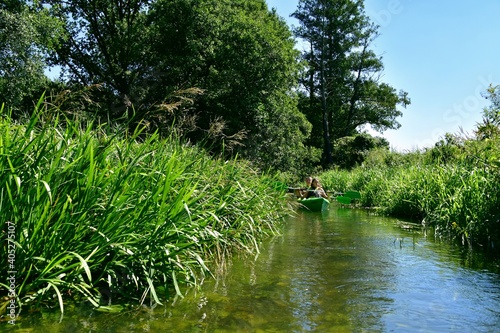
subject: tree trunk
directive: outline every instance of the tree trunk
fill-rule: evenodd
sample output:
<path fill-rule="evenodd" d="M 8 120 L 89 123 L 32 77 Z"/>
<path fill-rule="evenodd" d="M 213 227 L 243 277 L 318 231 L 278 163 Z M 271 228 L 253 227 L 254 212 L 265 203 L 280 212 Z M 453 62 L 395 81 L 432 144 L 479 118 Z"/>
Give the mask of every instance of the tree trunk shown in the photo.
<path fill-rule="evenodd" d="M 320 57 L 320 91 L 321 95 L 322 115 L 323 128 L 324 150 L 324 160 L 327 166 L 333 164 L 332 147 L 329 129 L 328 113 L 328 109 L 326 91 L 325 66 L 325 59 L 326 55 L 325 48 L 325 40 L 324 35 L 322 35 L 321 46 L 322 44 L 322 49 Z"/>
<path fill-rule="evenodd" d="M 313 110 L 315 103 L 316 96 L 315 95 L 315 88 L 314 75 L 315 71 L 312 67 L 310 70 L 309 83 L 309 100 L 310 104 L 309 106 L 310 110 Z M 311 62 L 313 62 L 314 52 L 313 46 L 313 42 L 311 39 L 310 44 L 311 51 L 310 49 L 311 58 Z M 311 66 L 315 66 L 312 63 Z"/>
<path fill-rule="evenodd" d="M 367 49 L 368 45 L 367 42 L 363 45 L 363 49 L 360 57 L 360 61 L 356 76 L 355 82 L 353 84 L 353 90 L 352 95 L 350 99 L 349 110 L 347 117 L 346 125 L 344 131 L 344 136 L 348 136 L 353 129 L 352 123 L 356 110 L 355 106 L 360 97 L 360 93 L 361 77 L 363 69 L 363 63 Z"/>

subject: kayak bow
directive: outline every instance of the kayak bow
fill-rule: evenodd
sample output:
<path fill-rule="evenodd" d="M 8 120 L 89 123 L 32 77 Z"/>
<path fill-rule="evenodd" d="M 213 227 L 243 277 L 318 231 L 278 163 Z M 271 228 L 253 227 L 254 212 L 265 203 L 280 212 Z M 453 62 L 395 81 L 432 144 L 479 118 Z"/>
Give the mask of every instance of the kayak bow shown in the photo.
<path fill-rule="evenodd" d="M 322 211 L 327 209 L 330 203 L 327 199 L 320 197 L 310 197 L 312 198 L 303 199 L 299 199 L 299 204 L 302 206 L 300 207 L 311 211 Z"/>

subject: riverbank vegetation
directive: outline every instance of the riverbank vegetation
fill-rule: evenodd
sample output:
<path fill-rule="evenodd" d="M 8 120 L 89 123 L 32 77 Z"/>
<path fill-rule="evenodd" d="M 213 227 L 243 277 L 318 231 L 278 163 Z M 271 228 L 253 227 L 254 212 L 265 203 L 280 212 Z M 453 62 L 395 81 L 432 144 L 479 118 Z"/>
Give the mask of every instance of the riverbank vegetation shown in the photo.
<path fill-rule="evenodd" d="M 118 2 L 62 0 L 10 0 L 0 4 L 0 215 L 4 240 L 1 250 L 9 251 L 11 235 L 15 239 L 12 262 L 16 270 L 16 301 L 23 305 L 51 303 L 53 295 L 62 308 L 66 298 L 83 298 L 95 306 L 162 301 L 173 288 L 179 294 L 180 282 L 193 283 L 208 267 L 208 262 L 236 248 L 254 254 L 261 238 L 277 231 L 281 216 L 290 212 L 283 193 L 272 188 L 275 181 L 290 184 L 309 174 L 317 173 L 328 190 L 360 190 L 363 206 L 376 207 L 380 213 L 419 219 L 449 235 L 463 237 L 465 243 L 499 248 L 498 190 L 499 102 L 497 86 L 490 89 L 488 97 L 492 102 L 476 132 L 469 137 L 449 135 L 430 149 L 405 153 L 389 152 L 389 141 L 363 132 L 367 125 L 380 132 L 401 127 L 398 119 L 410 101 L 409 94 L 382 81 L 383 60 L 370 49 L 378 30 L 366 14 L 363 1 L 301 1 L 293 15 L 299 24 L 292 30 L 264 0 L 126 0 Z M 10 295 L 6 269 L 0 273 L 0 296 Z M 308 45 L 302 52 L 295 48 L 296 37 Z M 2 255 L 1 262 L 10 264 L 11 257 Z M 58 72 L 48 77 L 49 70 Z"/>
<path fill-rule="evenodd" d="M 284 19 L 266 5 L 265 0 L 179 0 L 127 1 L 123 2 L 45 0 L 39 1 L 10 0 L 0 6 L 0 38 L 6 41 L 0 48 L 0 89 L 1 101 L 17 116 L 31 111 L 33 105 L 44 91 L 62 111 L 84 113 L 105 122 L 125 120 L 133 131 L 137 123 L 147 121 L 149 128 L 163 133 L 169 130 L 173 120 L 182 127 L 183 137 L 194 143 L 201 143 L 214 154 L 239 155 L 264 169 L 271 168 L 294 174 L 319 164 L 326 168 L 339 161 L 331 149 L 337 139 L 358 135 L 362 126 L 369 125 L 380 130 L 399 128 L 398 117 L 402 115 L 401 109 L 410 103 L 407 93 L 382 82 L 383 62 L 370 48 L 378 30 L 365 13 L 363 1 L 336 1 L 325 3 L 307 0 L 301 0 L 294 15 L 301 24 L 292 31 Z M 295 47 L 297 37 L 310 45 L 302 53 Z M 187 98 L 191 101 L 187 107 L 173 109 L 165 106 L 184 102 Z M 49 79 L 45 75 L 47 67 L 57 72 Z"/>
<path fill-rule="evenodd" d="M 162 302 L 174 293 L 181 294 L 180 285 L 197 284 L 197 279 L 210 272 L 207 268 L 228 252 L 236 249 L 249 253 L 257 253 L 259 241 L 266 236 L 278 232 L 281 219 L 289 210 L 284 194 L 272 189 L 273 176 L 264 177 L 243 160 L 226 160 L 207 155 L 204 151 L 173 136 L 163 139 L 156 133 L 143 134 L 140 127 L 132 134 L 108 126 L 61 117 L 47 119 L 46 114 L 37 110 L 27 122 L 17 122 L 8 117 L 0 118 L 0 218 L 5 226 L 3 230 L 12 230 L 14 237 L 2 241 L 2 267 L 11 267 L 0 272 L 0 287 L 10 291 L 9 274 L 14 274 L 14 289 L 19 306 L 59 305 L 62 312 L 64 303 L 70 299 L 82 300 L 102 310 L 125 304 L 137 305 L 146 302 Z M 10 301 L 2 299 L 0 306 L 4 308 Z"/>
<path fill-rule="evenodd" d="M 432 148 L 403 153 L 394 152 L 381 148 L 368 151 L 363 162 L 350 170 L 329 170 L 320 175 L 325 186 L 334 189 L 354 189 L 363 193 L 360 205 L 376 209 L 378 213 L 412 219 L 435 228 L 440 235 L 452 238 L 457 238 L 466 246 L 479 247 L 498 252 L 500 248 L 500 165 L 500 106 L 497 89 L 489 89 L 489 95 L 492 105 L 483 111 L 483 121 L 477 125 L 473 134 L 448 134 Z"/>

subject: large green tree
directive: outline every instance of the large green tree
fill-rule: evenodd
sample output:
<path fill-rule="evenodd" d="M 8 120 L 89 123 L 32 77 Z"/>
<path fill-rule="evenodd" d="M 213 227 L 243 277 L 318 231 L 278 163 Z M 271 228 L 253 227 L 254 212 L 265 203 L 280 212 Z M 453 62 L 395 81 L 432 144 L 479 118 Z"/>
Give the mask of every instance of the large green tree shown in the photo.
<path fill-rule="evenodd" d="M 299 54 L 294 48 L 294 39 L 287 25 L 275 12 L 269 11 L 264 0 L 243 0 L 235 2 L 227 0 L 124 0 L 119 2 L 96 0 L 44 0 L 54 15 L 64 22 L 68 37 L 62 40 L 53 57 L 54 64 L 62 65 L 66 79 L 85 85 L 99 85 L 101 97 L 110 105 L 110 116 L 134 115 L 144 119 L 152 114 L 169 124 L 172 108 L 162 107 L 179 91 L 203 92 L 183 115 L 177 114 L 177 124 L 182 116 L 197 120 L 190 136 L 191 140 L 204 140 L 209 133 L 223 140 L 213 143 L 213 149 L 228 149 L 227 143 L 232 142 L 233 151 L 266 166 L 288 169 L 295 165 L 306 152 L 303 142 L 311 127 L 302 114 L 298 112 L 294 89 L 297 84 L 299 69 L 298 60 Z"/>
<path fill-rule="evenodd" d="M 315 128 L 311 143 L 318 145 L 321 137 L 324 161 L 327 165 L 333 163 L 332 146 L 336 139 L 356 134 L 364 125 L 369 125 L 381 132 L 387 129 L 396 129 L 401 127 L 396 118 L 403 114 L 396 106 L 409 104 L 406 92 L 398 92 L 388 84 L 379 81 L 380 73 L 383 69 L 382 60 L 370 48 L 370 44 L 377 35 L 377 28 L 365 14 L 363 0 L 300 0 L 298 7 L 293 16 L 299 20 L 300 24 L 294 31 L 296 36 L 305 41 L 309 47 L 302 54 L 308 64 L 302 83 L 305 92 L 301 110 L 305 113 L 314 125 L 321 123 L 321 129 Z"/>
<path fill-rule="evenodd" d="M 18 110 L 23 107 L 23 102 L 29 101 L 33 97 L 33 93 L 40 90 L 47 82 L 44 72 L 47 65 L 45 56 L 55 41 L 55 37 L 60 31 L 58 23 L 50 17 L 44 8 L 36 8 L 29 6 L 23 1 L 11 0 L 0 3 L 0 106 L 3 102 L 10 109 Z"/>
<path fill-rule="evenodd" d="M 196 110 L 201 128 L 213 128 L 212 123 L 216 120 L 225 126 L 223 137 L 230 138 L 242 133 L 246 136 L 240 141 L 241 145 L 233 148 L 240 154 L 261 164 L 287 170 L 303 162 L 307 152 L 303 144 L 304 139 L 310 130 L 310 126 L 303 115 L 297 110 L 295 89 L 297 84 L 299 70 L 298 63 L 299 53 L 294 48 L 294 41 L 287 24 L 274 13 L 269 11 L 264 1 L 260 0 L 233 1 L 227 0 L 202 0 L 193 7 L 193 1 L 161 1 L 163 6 L 160 18 L 167 22 L 158 25 L 162 30 L 160 34 L 167 51 L 161 72 L 168 73 L 173 63 L 180 72 L 166 87 L 176 82 L 183 82 L 203 88 L 206 92 L 198 101 Z M 179 20 L 168 20 L 167 13 L 175 13 Z M 181 38 L 177 36 L 182 31 Z"/>
<path fill-rule="evenodd" d="M 100 0 L 42 0 L 43 4 L 49 8 L 53 16 L 63 22 L 66 35 L 60 42 L 52 55 L 52 63 L 62 67 L 62 79 L 72 84 L 76 83 L 82 86 L 100 85 L 99 94 L 93 97 L 104 106 L 110 117 L 131 116 L 134 110 L 132 104 L 136 105 L 138 112 L 143 112 L 142 104 L 147 87 L 146 80 L 153 76 L 154 70 L 151 65 L 151 37 L 149 30 L 147 14 L 151 1 L 147 0 L 104 1 Z"/>

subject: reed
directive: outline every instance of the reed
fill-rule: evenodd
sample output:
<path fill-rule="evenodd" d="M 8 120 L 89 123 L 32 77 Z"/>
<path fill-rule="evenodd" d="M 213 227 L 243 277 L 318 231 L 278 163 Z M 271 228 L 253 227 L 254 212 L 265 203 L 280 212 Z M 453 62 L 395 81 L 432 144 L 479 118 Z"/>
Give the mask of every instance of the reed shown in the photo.
<path fill-rule="evenodd" d="M 361 191 L 362 196 L 360 205 L 372 208 L 378 213 L 421 221 L 424 225 L 435 227 L 438 234 L 460 239 L 464 245 L 498 248 L 500 240 L 500 189 L 498 185 L 500 177 L 500 170 L 497 165 L 497 160 L 491 158 L 492 149 L 480 154 L 475 150 L 476 158 L 471 158 L 472 154 L 466 151 L 462 157 L 456 159 L 451 163 L 430 162 L 425 156 L 418 160 L 394 165 L 371 165 L 367 167 L 359 167 L 351 171 L 327 171 L 320 176 L 325 186 L 338 191 L 353 190 Z"/>
<path fill-rule="evenodd" d="M 262 238 L 279 232 L 281 217 L 289 212 L 284 193 L 271 190 L 272 175 L 263 176 L 252 169 L 249 163 L 235 159 L 228 161 L 210 157 L 200 148 L 189 145 L 174 137 L 163 139 L 154 133 L 146 135 L 139 129 L 129 137 L 107 126 L 58 117 L 44 122 L 40 104 L 27 123 L 17 123 L 7 116 L 0 119 L 0 220 L 4 223 L 3 236 L 7 233 L 7 220 L 15 229 L 15 243 L 16 297 L 18 306 L 58 305 L 62 313 L 67 300 L 85 300 L 98 309 L 111 311 L 127 304 L 160 303 L 174 294 L 182 295 L 182 287 L 187 284 L 196 284 L 200 276 L 209 273 L 217 258 L 236 249 L 256 253 Z M 0 293 L 3 297 L 9 292 L 6 269 L 0 271 Z M 7 251 L 9 242 L 3 237 L 1 267 L 7 267 Z M 9 300 L 3 299 L 0 305 L 4 310 Z"/>

